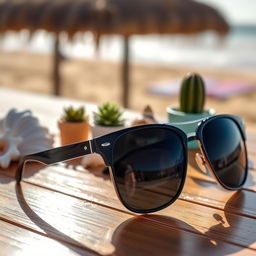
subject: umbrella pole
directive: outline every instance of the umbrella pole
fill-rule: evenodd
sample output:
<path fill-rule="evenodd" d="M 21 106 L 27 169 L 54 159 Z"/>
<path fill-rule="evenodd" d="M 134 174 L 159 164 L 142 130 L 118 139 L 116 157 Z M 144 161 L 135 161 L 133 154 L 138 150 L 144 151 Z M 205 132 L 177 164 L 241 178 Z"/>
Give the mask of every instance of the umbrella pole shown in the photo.
<path fill-rule="evenodd" d="M 53 64 L 53 94 L 56 95 L 60 95 L 61 84 L 60 71 L 60 64 L 61 60 L 60 49 L 59 50 L 60 45 L 59 34 L 55 34 L 54 41 Z"/>
<path fill-rule="evenodd" d="M 129 66 L 129 38 L 128 36 L 124 36 L 123 45 L 123 59 L 122 68 L 122 72 L 121 76 L 123 89 L 122 94 L 122 103 L 125 108 L 127 108 L 129 105 L 129 75 L 130 71 Z"/>

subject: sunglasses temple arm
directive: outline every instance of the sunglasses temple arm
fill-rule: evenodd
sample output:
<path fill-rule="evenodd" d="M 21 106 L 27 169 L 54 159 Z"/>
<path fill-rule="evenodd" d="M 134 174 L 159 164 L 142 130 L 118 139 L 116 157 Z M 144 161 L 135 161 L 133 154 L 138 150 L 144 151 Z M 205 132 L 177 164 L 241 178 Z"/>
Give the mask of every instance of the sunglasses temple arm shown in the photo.
<path fill-rule="evenodd" d="M 89 141 L 81 142 L 52 149 L 25 156 L 20 160 L 16 173 L 16 177 L 15 178 L 18 183 L 22 180 L 24 166 L 27 161 L 35 161 L 40 162 L 47 165 L 56 163 L 72 159 L 93 153 L 92 146 L 92 140 Z"/>

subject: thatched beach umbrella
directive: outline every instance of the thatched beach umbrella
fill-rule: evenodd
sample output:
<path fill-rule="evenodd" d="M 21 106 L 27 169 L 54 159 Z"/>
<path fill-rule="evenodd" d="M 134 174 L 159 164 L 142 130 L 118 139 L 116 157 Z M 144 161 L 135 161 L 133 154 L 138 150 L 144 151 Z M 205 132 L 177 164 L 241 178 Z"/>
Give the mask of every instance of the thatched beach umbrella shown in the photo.
<path fill-rule="evenodd" d="M 132 35 L 155 34 L 193 34 L 208 30 L 213 30 L 220 34 L 225 34 L 229 29 L 228 25 L 222 16 L 213 8 L 201 3 L 190 0 L 0 0 L 0 34 L 10 30 L 18 31 L 23 29 L 27 29 L 32 32 L 38 29 L 42 29 L 56 34 L 54 61 L 54 94 L 60 94 L 60 88 L 59 64 L 60 60 L 58 48 L 59 48 L 59 41 L 58 36 L 61 32 L 65 32 L 72 38 L 77 32 L 90 31 L 94 33 L 97 43 L 101 35 L 111 35 L 115 34 L 122 35 L 124 39 L 124 53 L 122 73 L 123 93 L 123 105 L 128 107 L 129 78 L 129 37 Z"/>

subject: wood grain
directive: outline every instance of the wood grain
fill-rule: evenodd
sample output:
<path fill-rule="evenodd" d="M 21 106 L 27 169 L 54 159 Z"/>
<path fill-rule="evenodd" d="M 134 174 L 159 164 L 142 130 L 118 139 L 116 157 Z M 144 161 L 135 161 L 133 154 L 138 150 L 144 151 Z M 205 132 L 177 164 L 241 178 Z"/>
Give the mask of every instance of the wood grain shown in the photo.
<path fill-rule="evenodd" d="M 22 228 L 31 230 L 59 241 L 73 245 L 77 247 L 86 247 L 90 250 L 95 250 L 103 255 L 115 249 L 115 241 L 122 240 L 125 235 L 129 236 L 130 228 L 139 227 L 136 222 L 140 222 L 140 217 L 133 217 L 131 222 L 132 214 L 117 211 L 88 202 L 25 183 L 22 184 L 20 189 L 16 186 L 14 182 L 2 177 L 0 179 L 6 183 L 0 185 L 0 202 L 2 202 L 2 206 L 0 210 L 0 218 L 8 222 L 14 223 Z M 181 241 L 188 240 L 190 236 L 191 239 L 200 240 L 194 243 L 194 248 L 197 245 L 203 246 L 206 251 L 213 249 L 219 250 L 219 245 L 225 244 L 229 252 L 238 252 L 244 250 L 243 246 L 254 249 L 255 246 L 254 241 L 248 240 L 248 233 L 253 234 L 253 230 L 255 230 L 254 221 L 250 221 L 235 216 L 231 216 L 220 211 L 190 203 L 179 201 L 168 209 L 159 213 L 158 215 L 148 215 L 142 216 L 143 222 L 147 228 L 139 233 L 139 238 L 136 236 L 127 243 L 136 244 L 130 248 L 133 250 L 138 246 L 142 249 L 148 248 L 148 243 L 143 244 L 142 241 L 149 242 L 142 237 L 148 229 L 154 227 L 153 232 L 153 237 L 165 237 L 164 241 L 156 241 L 157 244 L 167 243 L 168 239 L 174 240 L 172 246 L 176 245 L 176 248 L 167 248 L 178 251 L 189 250 L 180 246 Z M 181 240 L 178 245 L 176 241 L 180 237 L 176 234 L 181 234 Z M 219 222 L 222 218 L 223 225 Z M 116 239 L 116 233 L 120 235 Z M 136 245 L 139 239 L 140 243 Z M 228 242 L 226 245 L 223 241 Z M 125 245 L 119 244 L 121 247 Z"/>
<path fill-rule="evenodd" d="M 85 170 L 80 166 L 80 170 L 68 169 L 62 166 L 61 167 L 53 166 L 40 171 L 32 176 L 28 172 L 27 175 L 29 176 L 27 180 L 32 183 L 41 186 L 46 187 L 81 198 L 105 205 L 109 204 L 113 207 L 124 210 L 126 209 L 120 204 L 113 187 L 113 185 L 108 176 L 103 174 L 100 170 L 93 170 L 91 171 Z M 247 189 L 240 194 L 228 191 L 221 188 L 214 182 L 209 182 L 207 176 L 193 169 L 189 169 L 187 179 L 181 197 L 181 199 L 220 209 L 224 209 L 233 213 L 255 217 L 256 211 L 256 207 L 253 203 L 253 194 L 252 192 L 255 188 L 256 174 L 254 171 L 250 171 L 247 184 L 248 184 Z M 234 200 L 228 203 L 227 202 L 234 193 L 239 198 L 242 193 L 243 195 L 243 208 L 241 205 L 237 206 L 237 204 Z M 15 171 L 15 165 L 12 170 Z M 250 182 L 252 186 L 248 186 Z M 60 182 L 56 182 L 57 179 Z"/>
<path fill-rule="evenodd" d="M 185 230 L 199 234 L 206 235 L 207 230 L 212 226 L 210 236 L 225 241 L 254 249 L 256 249 L 256 237 L 255 207 L 252 202 L 251 192 L 243 191 L 239 194 L 235 193 L 231 193 L 223 190 L 220 194 L 216 184 L 207 190 L 201 185 L 197 187 L 195 183 L 194 191 L 195 195 L 189 193 L 190 186 L 184 186 L 189 188 L 183 192 L 188 193 L 182 196 L 184 200 L 178 200 L 171 206 L 159 213 L 182 221 L 187 224 L 188 220 L 190 224 L 189 229 L 184 227 Z M 28 179 L 30 183 L 39 185 L 57 191 L 77 197 L 79 199 L 84 199 L 94 203 L 127 212 L 129 214 L 116 197 L 115 192 L 110 181 L 105 181 L 100 177 L 94 175 L 88 172 L 76 171 L 54 166 L 41 171 Z M 226 228 L 222 225 L 222 222 L 231 228 Z M 247 244 L 248 238 L 254 239 Z M 37 190 L 39 186 L 31 186 Z M 24 183 L 25 187 L 31 184 Z M 245 216 L 251 216 L 247 219 Z M 242 207 L 243 211 L 239 212 Z"/>
<path fill-rule="evenodd" d="M 244 188 L 238 192 L 227 191 L 219 187 L 212 178 L 203 174 L 190 165 L 184 189 L 179 199 L 172 205 L 158 213 L 139 216 L 127 210 L 118 199 L 108 175 L 102 175 L 101 170 L 86 170 L 79 166 L 66 165 L 52 166 L 39 171 L 32 170 L 25 175 L 24 182 L 17 186 L 13 178 L 18 163 L 13 163 L 8 170 L 0 170 L 0 255 L 93 255 L 97 254 L 106 255 L 247 255 L 256 255 L 256 207 L 255 203 L 256 195 L 256 134 L 251 132 L 248 136 L 248 145 L 250 164 L 249 176 Z M 53 133 L 57 134 L 55 124 L 58 113 L 50 111 L 58 106 L 62 106 L 71 102 L 79 105 L 79 102 L 59 98 L 45 97 L 21 93 L 13 94 L 5 91 L 4 94 L 12 96 L 20 107 L 33 108 L 38 116 L 42 117 L 43 122 L 48 125 Z M 3 99 L 0 106 L 4 110 L 10 108 L 10 100 Z M 38 102 L 44 103 L 44 107 L 39 107 Z"/>
<path fill-rule="evenodd" d="M 0 236 L 0 255 L 24 255 L 29 256 L 35 255 L 39 256 L 52 255 L 68 255 L 73 256 L 82 255 L 87 256 L 98 255 L 91 251 L 86 247 L 76 246 L 62 241 L 60 242 L 37 233 L 16 225 L 11 224 L 5 221 L 0 221 L 0 227 L 1 231 Z"/>

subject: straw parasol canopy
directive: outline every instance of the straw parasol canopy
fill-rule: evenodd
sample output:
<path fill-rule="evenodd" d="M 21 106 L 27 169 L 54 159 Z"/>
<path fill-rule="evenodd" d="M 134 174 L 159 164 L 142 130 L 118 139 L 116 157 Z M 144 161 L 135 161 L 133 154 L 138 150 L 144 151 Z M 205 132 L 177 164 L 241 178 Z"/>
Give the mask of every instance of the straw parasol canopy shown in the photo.
<path fill-rule="evenodd" d="M 228 24 L 218 11 L 213 8 L 201 3 L 190 0 L 0 0 L 0 34 L 10 30 L 19 31 L 23 29 L 27 29 L 32 32 L 42 29 L 56 34 L 55 53 L 55 75 L 59 76 L 59 63 L 58 48 L 59 44 L 58 35 L 63 32 L 67 33 L 71 39 L 77 32 L 90 31 L 94 33 L 97 43 L 102 35 L 111 35 L 116 34 L 124 36 L 124 56 L 122 76 L 123 82 L 123 102 L 126 107 L 128 104 L 129 74 L 129 49 L 128 40 L 130 35 L 161 34 L 193 34 L 208 30 L 212 30 L 222 35 L 227 33 L 229 29 Z M 59 94 L 60 87 L 56 83 L 60 83 L 59 78 L 55 81 L 55 94 Z"/>

